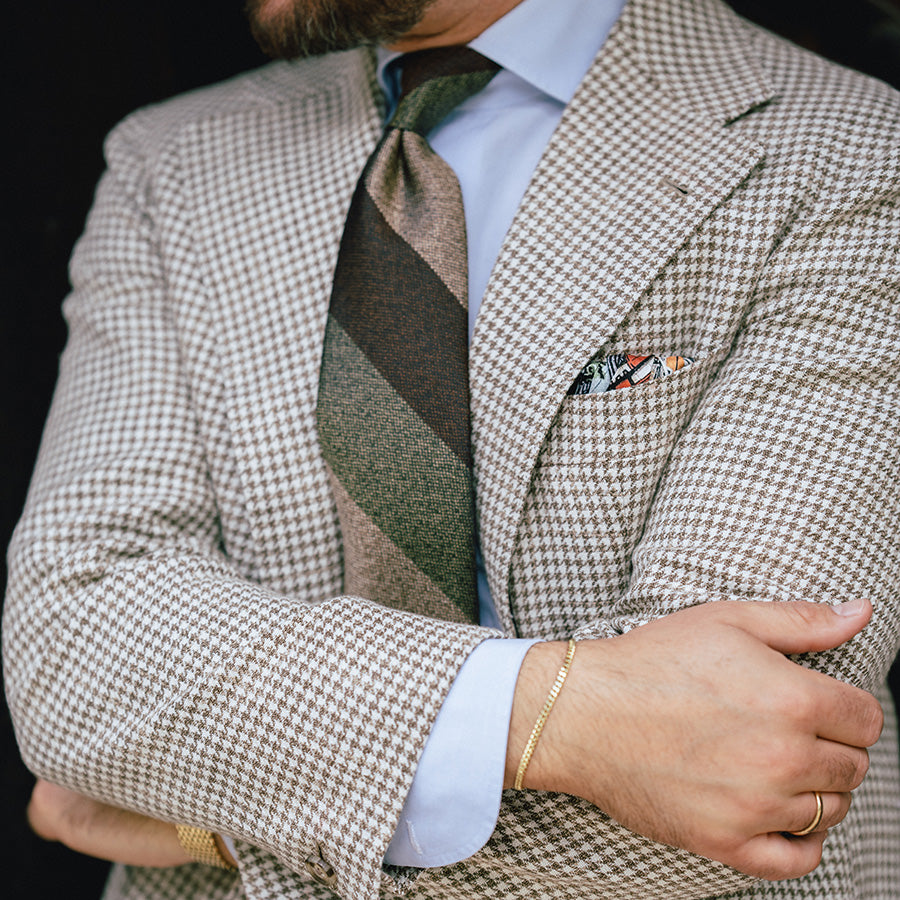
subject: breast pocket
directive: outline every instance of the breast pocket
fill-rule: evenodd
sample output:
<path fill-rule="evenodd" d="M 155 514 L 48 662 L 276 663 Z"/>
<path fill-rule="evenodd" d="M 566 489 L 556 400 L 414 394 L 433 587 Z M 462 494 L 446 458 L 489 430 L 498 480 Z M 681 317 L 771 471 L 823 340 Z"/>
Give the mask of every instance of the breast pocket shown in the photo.
<path fill-rule="evenodd" d="M 523 512 L 512 560 L 510 590 L 513 614 L 520 634 L 554 639 L 564 637 L 598 616 L 615 615 L 615 600 L 624 592 L 631 574 L 631 553 L 639 540 L 655 491 L 674 447 L 716 371 L 723 354 L 709 356 L 664 379 L 604 393 L 566 396 L 546 437 Z"/>

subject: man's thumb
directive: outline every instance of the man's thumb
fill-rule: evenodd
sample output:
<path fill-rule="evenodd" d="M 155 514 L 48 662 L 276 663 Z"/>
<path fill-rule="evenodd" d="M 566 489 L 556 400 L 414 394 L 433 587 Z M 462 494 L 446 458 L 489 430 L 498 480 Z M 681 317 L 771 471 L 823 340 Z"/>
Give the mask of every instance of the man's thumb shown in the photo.
<path fill-rule="evenodd" d="M 790 654 L 827 650 L 839 646 L 861 631 L 870 620 L 872 612 L 872 605 L 867 599 L 857 598 L 837 605 L 807 602 L 780 602 L 747 604 L 748 619 L 741 623 L 745 629 L 781 653 Z"/>

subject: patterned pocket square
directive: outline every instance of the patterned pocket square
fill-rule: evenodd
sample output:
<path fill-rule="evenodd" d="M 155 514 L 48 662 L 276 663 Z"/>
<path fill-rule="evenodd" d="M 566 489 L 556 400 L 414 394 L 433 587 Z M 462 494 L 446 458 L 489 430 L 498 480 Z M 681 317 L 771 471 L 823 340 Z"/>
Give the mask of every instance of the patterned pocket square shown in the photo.
<path fill-rule="evenodd" d="M 674 356 L 663 357 L 627 354 L 615 354 L 600 360 L 594 359 L 583 368 L 567 392 L 568 395 L 590 394 L 625 388 L 653 380 L 663 378 L 690 365 L 695 359 L 690 357 Z"/>

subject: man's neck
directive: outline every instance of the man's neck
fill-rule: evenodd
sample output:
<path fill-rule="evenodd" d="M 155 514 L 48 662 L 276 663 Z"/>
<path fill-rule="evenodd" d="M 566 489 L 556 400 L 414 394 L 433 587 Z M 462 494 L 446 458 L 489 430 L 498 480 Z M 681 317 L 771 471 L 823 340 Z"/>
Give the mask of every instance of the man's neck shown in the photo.
<path fill-rule="evenodd" d="M 434 47 L 467 44 L 523 0 L 435 0 L 418 24 L 388 48 L 402 53 Z"/>

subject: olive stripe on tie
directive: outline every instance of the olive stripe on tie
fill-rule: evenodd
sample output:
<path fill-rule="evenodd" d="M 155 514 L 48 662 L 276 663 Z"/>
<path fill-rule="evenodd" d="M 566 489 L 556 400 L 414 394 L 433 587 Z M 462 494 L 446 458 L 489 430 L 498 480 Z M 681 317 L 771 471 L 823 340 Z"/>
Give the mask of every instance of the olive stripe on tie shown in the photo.
<path fill-rule="evenodd" d="M 346 592 L 353 595 L 367 597 L 381 592 L 394 593 L 414 592 L 417 603 L 416 611 L 429 616 L 465 622 L 471 620 L 458 606 L 448 606 L 447 593 L 440 588 L 376 527 L 345 490 L 339 480 L 329 472 L 333 479 L 336 501 L 344 531 L 345 552 L 354 558 L 364 558 L 380 561 L 381 565 L 357 566 L 348 570 L 345 585 Z"/>
<path fill-rule="evenodd" d="M 331 478 L 343 536 L 346 590 L 392 606 L 454 621 L 477 621 L 468 385 L 466 233 L 461 194 L 453 171 L 429 148 L 425 136 L 463 100 L 485 87 L 498 68 L 468 48 L 441 48 L 403 56 L 402 92 L 395 114 L 365 167 L 352 200 L 338 257 L 324 341 L 317 414 L 320 445 Z"/>
<path fill-rule="evenodd" d="M 320 439 L 335 451 L 328 458 L 329 468 L 355 502 L 410 560 L 450 596 L 460 589 L 460 580 L 466 573 L 454 562 L 466 551 L 471 529 L 468 493 L 469 467 L 449 450 L 406 402 L 393 390 L 350 339 L 336 326 L 325 349 L 323 372 L 342 371 L 349 366 L 354 375 L 352 382 L 338 386 L 324 385 L 327 399 L 320 399 Z M 443 524 L 440 533 L 432 529 L 434 507 L 442 509 Z M 373 426 L 395 439 L 373 442 Z M 434 467 L 440 467 L 441 480 L 434 479 Z M 402 467 L 404 478 L 397 480 L 394 473 Z M 380 453 L 369 452 L 374 442 Z M 403 442 L 397 447 L 397 435 Z"/>

